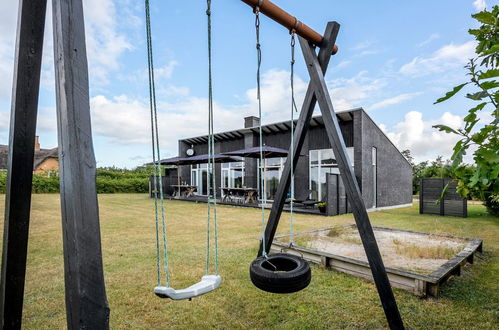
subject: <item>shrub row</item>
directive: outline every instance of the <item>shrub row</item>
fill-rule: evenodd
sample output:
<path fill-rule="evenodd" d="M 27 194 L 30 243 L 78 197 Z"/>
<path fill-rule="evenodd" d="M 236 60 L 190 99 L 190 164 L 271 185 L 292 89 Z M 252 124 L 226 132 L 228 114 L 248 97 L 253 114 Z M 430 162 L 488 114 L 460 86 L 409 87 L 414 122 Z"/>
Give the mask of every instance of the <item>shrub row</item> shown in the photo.
<path fill-rule="evenodd" d="M 98 193 L 144 193 L 148 192 L 148 178 L 150 174 L 146 175 L 146 171 L 134 175 L 133 171 L 127 170 L 122 171 L 118 170 L 111 171 L 106 169 L 102 176 L 99 168 L 96 180 Z M 34 175 L 33 176 L 33 193 L 59 193 L 59 176 L 52 176 L 48 177 L 44 175 Z M 6 171 L 0 171 L 0 193 L 5 193 L 6 187 Z"/>

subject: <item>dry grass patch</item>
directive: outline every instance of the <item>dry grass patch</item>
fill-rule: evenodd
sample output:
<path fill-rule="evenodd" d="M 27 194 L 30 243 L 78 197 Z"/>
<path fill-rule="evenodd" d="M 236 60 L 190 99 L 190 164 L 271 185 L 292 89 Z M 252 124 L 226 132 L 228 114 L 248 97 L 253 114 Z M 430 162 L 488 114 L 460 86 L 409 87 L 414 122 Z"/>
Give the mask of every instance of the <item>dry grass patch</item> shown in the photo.
<path fill-rule="evenodd" d="M 460 247 L 449 246 L 443 243 L 441 244 L 425 246 L 418 245 L 401 241 L 397 239 L 393 239 L 392 241 L 395 247 L 396 252 L 400 254 L 404 255 L 410 258 L 433 259 L 449 259 L 455 256 L 461 249 Z"/>

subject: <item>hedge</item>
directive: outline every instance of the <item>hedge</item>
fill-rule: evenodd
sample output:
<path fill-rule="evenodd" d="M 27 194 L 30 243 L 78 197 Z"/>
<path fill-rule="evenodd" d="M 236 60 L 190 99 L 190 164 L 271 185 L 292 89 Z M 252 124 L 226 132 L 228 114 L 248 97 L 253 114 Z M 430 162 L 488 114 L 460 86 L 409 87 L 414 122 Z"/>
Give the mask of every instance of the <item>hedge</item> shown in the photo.
<path fill-rule="evenodd" d="M 97 193 L 144 193 L 148 192 L 148 179 L 151 174 L 151 172 L 145 169 L 135 170 L 124 170 L 112 168 L 97 169 L 97 176 L 96 180 L 97 188 Z M 33 193 L 59 193 L 59 177 L 33 174 Z M 0 193 L 5 193 L 6 187 L 6 171 L 0 171 Z"/>

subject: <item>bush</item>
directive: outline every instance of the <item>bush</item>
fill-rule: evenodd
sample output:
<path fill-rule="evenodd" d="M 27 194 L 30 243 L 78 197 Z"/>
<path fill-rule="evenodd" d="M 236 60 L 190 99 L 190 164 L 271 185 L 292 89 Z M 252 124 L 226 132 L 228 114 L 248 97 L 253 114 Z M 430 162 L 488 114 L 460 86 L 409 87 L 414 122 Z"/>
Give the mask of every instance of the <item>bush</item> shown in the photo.
<path fill-rule="evenodd" d="M 1 170 L 0 171 L 0 193 L 5 193 L 6 187 L 6 172 Z"/>
<path fill-rule="evenodd" d="M 144 193 L 148 192 L 148 183 L 149 177 L 153 172 L 147 168 L 139 168 L 132 170 L 113 168 L 98 168 L 96 180 L 97 188 L 97 193 Z M 55 175 L 50 176 L 44 175 L 34 174 L 32 190 L 33 193 L 57 193 L 60 191 L 59 186 L 59 176 Z M 0 171 L 0 193 L 6 193 L 6 180 L 7 176 L 6 171 Z"/>
<path fill-rule="evenodd" d="M 113 179 L 105 177 L 97 177 L 97 193 L 143 193 L 148 192 L 148 178 L 135 178 L 117 179 Z"/>
<path fill-rule="evenodd" d="M 59 177 L 57 176 L 51 176 L 49 177 L 41 175 L 34 174 L 32 184 L 33 182 L 32 188 L 32 192 L 35 193 L 58 193 L 59 191 Z"/>

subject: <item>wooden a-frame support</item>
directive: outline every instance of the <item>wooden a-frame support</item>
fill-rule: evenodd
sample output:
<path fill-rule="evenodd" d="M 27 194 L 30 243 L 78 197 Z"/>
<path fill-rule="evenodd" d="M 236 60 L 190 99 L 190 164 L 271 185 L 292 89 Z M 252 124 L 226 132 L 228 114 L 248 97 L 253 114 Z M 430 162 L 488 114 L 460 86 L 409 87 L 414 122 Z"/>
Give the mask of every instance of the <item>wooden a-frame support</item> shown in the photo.
<path fill-rule="evenodd" d="M 101 248 L 98 205 L 95 180 L 96 168 L 91 132 L 89 97 L 88 70 L 85 40 L 82 0 L 52 0 L 52 6 L 56 84 L 60 178 L 67 323 L 68 329 L 107 329 L 109 325 L 109 310 L 105 289 Z M 10 130 L 2 261 L 0 295 L 0 324 L 3 329 L 21 329 L 30 212 L 34 149 L 44 30 L 47 0 L 19 0 L 19 6 Z"/>
<path fill-rule="evenodd" d="M 390 329 L 405 329 L 403 324 L 379 250 L 354 171 L 349 160 L 345 144 L 324 78 L 329 62 L 339 29 L 339 24 L 335 22 L 328 22 L 323 40 L 317 56 L 314 46 L 303 38 L 299 36 L 300 44 L 311 80 L 308 87 L 294 134 L 295 145 L 289 147 L 293 149 L 294 158 L 288 157 L 286 161 L 276 193 L 265 231 L 265 248 L 261 242 L 258 255 L 261 255 L 263 248 L 269 253 L 290 186 L 291 162 L 296 167 L 316 104 L 318 103 L 321 111 L 328 138 L 335 154 L 339 169 L 357 226 L 387 320 Z"/>

